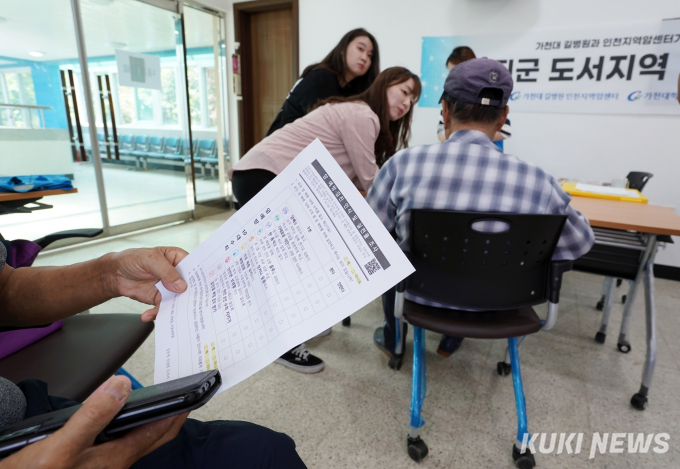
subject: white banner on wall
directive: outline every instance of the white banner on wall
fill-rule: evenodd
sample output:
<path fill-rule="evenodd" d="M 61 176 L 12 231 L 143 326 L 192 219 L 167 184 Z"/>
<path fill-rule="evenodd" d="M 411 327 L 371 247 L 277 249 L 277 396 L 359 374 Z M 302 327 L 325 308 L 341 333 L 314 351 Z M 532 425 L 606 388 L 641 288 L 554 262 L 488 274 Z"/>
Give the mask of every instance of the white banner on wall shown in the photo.
<path fill-rule="evenodd" d="M 656 22 L 621 25 L 607 25 L 568 30 L 541 31 L 446 37 L 423 37 L 421 75 L 423 82 L 423 93 L 419 105 L 423 107 L 437 107 L 447 72 L 445 62 L 454 47 L 465 45 L 472 48 L 478 57 L 488 57 L 502 62 L 511 72 L 514 82 L 514 87 L 509 104 L 513 111 L 524 112 L 647 114 L 680 114 L 678 99 L 678 76 L 680 72 L 680 20 L 668 20 Z"/>
<path fill-rule="evenodd" d="M 119 79 L 119 84 L 123 86 L 161 90 L 161 72 L 160 57 L 152 55 L 131 53 L 121 50 L 116 50 L 115 53 Z"/>

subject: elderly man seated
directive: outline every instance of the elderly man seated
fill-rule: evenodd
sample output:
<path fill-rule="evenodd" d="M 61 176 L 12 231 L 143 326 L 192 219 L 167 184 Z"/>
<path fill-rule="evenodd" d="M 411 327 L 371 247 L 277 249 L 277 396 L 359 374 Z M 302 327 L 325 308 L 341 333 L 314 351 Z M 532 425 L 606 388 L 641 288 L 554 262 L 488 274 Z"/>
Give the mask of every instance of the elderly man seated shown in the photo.
<path fill-rule="evenodd" d="M 464 61 L 451 70 L 445 82 L 442 98 L 442 112 L 445 124 L 446 141 L 430 145 L 408 148 L 396 154 L 383 166 L 375 179 L 366 199 L 388 230 L 396 235 L 397 240 L 402 249 L 408 250 L 410 209 L 422 209 L 539 214 L 566 214 L 568 218 L 554 254 L 554 260 L 566 260 L 578 258 L 590 249 L 594 241 L 593 233 L 586 218 L 569 205 L 571 199 L 552 176 L 536 166 L 504 153 L 492 143 L 495 133 L 500 130 L 506 121 L 509 110 L 507 103 L 513 87 L 513 81 L 507 69 L 499 62 L 485 58 Z M 394 288 L 383 295 L 385 324 L 374 332 L 374 341 L 377 346 L 390 355 L 395 349 Z M 438 349 L 440 355 L 447 357 L 461 346 L 463 338 L 443 336 Z M 423 304 L 445 307 L 410 295 L 406 295 L 409 300 Z"/>

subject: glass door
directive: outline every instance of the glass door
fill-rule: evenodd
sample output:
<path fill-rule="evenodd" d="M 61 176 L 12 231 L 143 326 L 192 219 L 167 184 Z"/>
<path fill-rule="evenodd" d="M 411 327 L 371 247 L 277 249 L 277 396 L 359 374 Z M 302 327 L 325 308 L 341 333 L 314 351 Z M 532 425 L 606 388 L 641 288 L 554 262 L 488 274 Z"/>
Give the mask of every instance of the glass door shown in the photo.
<path fill-rule="evenodd" d="M 197 141 L 197 148 L 195 153 L 196 183 L 196 202 L 203 202 L 223 198 L 229 194 L 230 188 L 226 172 L 229 162 L 229 141 L 226 98 L 226 62 L 223 18 L 216 14 L 205 9 L 184 4 L 184 17 L 190 114 L 192 135 Z"/>
<path fill-rule="evenodd" d="M 98 148 L 101 160 L 109 224 L 113 226 L 146 223 L 153 219 L 170 221 L 189 218 L 188 213 L 194 209 L 194 173 L 203 169 L 200 161 L 194 161 L 198 143 L 196 137 L 191 138 L 186 97 L 183 26 L 180 14 L 181 5 L 174 1 L 152 2 L 167 8 L 162 8 L 136 0 L 81 1 L 81 9 L 89 75 L 83 76 L 79 66 L 73 66 L 75 75 L 84 80 L 89 80 L 96 124 L 97 142 L 92 146 L 87 118 L 80 119 L 84 124 L 85 145 Z M 83 89 L 77 90 L 76 94 L 84 95 Z"/>
<path fill-rule="evenodd" d="M 74 108 L 85 105 L 70 91 L 78 84 L 78 77 L 68 73 L 78 62 L 78 50 L 74 23 L 70 0 L 37 0 L 30 2 L 19 0 L 4 0 L 0 9 L 0 176 L 65 175 L 71 179 L 77 193 L 44 198 L 41 202 L 52 205 L 52 208 L 23 213 L 4 214 L 0 216 L 0 232 L 6 239 L 36 239 L 54 232 L 70 229 L 103 227 L 96 178 L 89 147 L 79 140 L 80 129 L 75 120 Z"/>
<path fill-rule="evenodd" d="M 208 201 L 224 201 L 231 193 L 226 173 L 229 163 L 229 147 L 224 16 L 205 8 L 183 4 L 176 0 L 33 0 L 28 4 L 19 0 L 3 0 L 0 15 L 0 176 L 65 174 L 71 179 L 79 192 L 44 201 L 55 208 L 1 216 L 1 234 L 8 238 L 34 239 L 59 230 L 102 227 L 110 235 L 186 219 L 196 215 L 196 203 L 217 207 Z"/>

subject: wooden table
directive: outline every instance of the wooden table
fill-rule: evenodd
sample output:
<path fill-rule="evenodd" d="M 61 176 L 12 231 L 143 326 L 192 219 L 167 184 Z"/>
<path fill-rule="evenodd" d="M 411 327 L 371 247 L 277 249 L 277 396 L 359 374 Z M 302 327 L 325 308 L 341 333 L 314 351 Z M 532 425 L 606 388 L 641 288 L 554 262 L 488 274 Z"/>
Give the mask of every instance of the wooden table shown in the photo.
<path fill-rule="evenodd" d="M 54 207 L 51 205 L 37 202 L 40 198 L 47 196 L 67 194 L 77 193 L 79 191 L 75 188 L 70 190 L 55 190 L 33 191 L 25 192 L 21 193 L 17 192 L 0 192 L 0 215 L 4 214 L 25 213 L 30 213 L 35 210 L 40 210 Z M 34 204 L 36 207 L 26 207 L 27 204 Z"/>
<path fill-rule="evenodd" d="M 680 217 L 670 208 L 640 203 L 574 196 L 571 205 L 589 219 L 590 224 L 596 230 L 596 245 L 617 247 L 617 239 L 620 240 L 619 248 L 642 251 L 639 267 L 631 285 L 624 310 L 622 323 L 617 345 L 620 352 L 629 353 L 631 346 L 627 339 L 633 307 L 639 285 L 644 282 L 645 288 L 645 301 L 647 352 L 644 366 L 640 391 L 632 397 L 631 403 L 637 410 L 644 410 L 648 402 L 647 395 L 652 382 L 656 359 L 657 345 L 653 266 L 659 243 L 670 240 L 669 236 L 680 236 Z M 610 277 L 605 280 L 606 292 L 602 320 L 596 339 L 600 343 L 604 343 L 614 290 L 615 280 Z M 637 236 L 641 243 L 635 248 L 630 240 L 632 236 Z M 597 228 L 609 229 L 598 232 Z"/>
<path fill-rule="evenodd" d="M 680 217 L 671 208 L 639 203 L 574 196 L 570 205 L 585 215 L 589 220 L 592 226 L 624 230 L 629 230 L 660 235 L 680 236 Z"/>

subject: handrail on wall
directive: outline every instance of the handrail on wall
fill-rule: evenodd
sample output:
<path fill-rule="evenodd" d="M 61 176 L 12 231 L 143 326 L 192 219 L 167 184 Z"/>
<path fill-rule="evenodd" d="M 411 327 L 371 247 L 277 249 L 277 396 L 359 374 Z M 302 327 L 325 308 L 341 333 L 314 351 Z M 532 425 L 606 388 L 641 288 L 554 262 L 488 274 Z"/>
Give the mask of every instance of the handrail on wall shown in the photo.
<path fill-rule="evenodd" d="M 3 103 L 0 103 L 0 108 L 21 109 L 29 109 L 27 110 L 35 109 L 39 110 L 40 116 L 41 128 L 45 126 L 44 110 L 50 110 L 54 109 L 50 106 L 28 105 Z M 31 119 L 29 119 L 30 128 L 34 128 L 33 124 Z"/>

